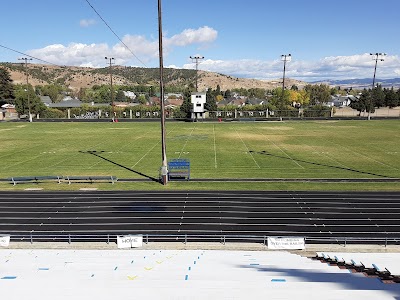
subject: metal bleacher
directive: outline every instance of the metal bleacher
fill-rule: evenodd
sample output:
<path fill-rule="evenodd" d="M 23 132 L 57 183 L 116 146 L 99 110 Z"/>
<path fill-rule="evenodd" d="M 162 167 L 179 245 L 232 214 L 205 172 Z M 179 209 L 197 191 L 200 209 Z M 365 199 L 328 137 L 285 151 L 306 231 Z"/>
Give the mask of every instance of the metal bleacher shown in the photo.
<path fill-rule="evenodd" d="M 314 259 L 331 264 L 332 265 L 347 269 L 352 272 L 362 273 L 367 276 L 380 278 L 384 283 L 400 283 L 400 253 L 367 253 L 331 252 L 317 252 Z"/>

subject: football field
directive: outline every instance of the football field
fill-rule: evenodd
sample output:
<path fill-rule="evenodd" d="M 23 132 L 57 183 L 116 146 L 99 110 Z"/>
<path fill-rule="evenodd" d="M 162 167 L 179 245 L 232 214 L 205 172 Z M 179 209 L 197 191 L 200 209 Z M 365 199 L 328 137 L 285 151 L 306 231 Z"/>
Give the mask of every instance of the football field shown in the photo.
<path fill-rule="evenodd" d="M 219 123 L 203 122 L 166 122 L 166 144 L 168 160 L 182 158 L 191 160 L 191 178 L 348 178 L 400 178 L 400 120 L 374 120 L 372 121 L 303 121 L 281 122 L 223 122 Z M 112 175 L 121 178 L 158 178 L 161 164 L 161 141 L 160 122 L 120 122 L 116 123 L 76 122 L 55 122 L 13 123 L 0 123 L 0 179 L 16 176 L 79 175 Z"/>

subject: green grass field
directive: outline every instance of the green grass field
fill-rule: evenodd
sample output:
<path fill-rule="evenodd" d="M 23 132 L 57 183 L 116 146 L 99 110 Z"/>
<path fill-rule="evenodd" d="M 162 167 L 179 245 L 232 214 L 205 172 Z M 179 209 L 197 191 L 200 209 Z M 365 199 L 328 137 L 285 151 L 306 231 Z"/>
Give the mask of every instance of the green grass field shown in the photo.
<path fill-rule="evenodd" d="M 209 123 L 198 123 L 167 122 L 167 159 L 186 158 L 191 161 L 191 178 L 373 178 L 400 178 L 400 120 L 370 121 L 320 121 Z M 15 176 L 72 175 L 114 175 L 120 178 L 158 178 L 161 161 L 161 137 L 159 122 L 131 123 L 61 123 L 37 122 L 35 123 L 0 123 L 0 179 Z M 173 183 L 183 185 L 188 183 Z"/>

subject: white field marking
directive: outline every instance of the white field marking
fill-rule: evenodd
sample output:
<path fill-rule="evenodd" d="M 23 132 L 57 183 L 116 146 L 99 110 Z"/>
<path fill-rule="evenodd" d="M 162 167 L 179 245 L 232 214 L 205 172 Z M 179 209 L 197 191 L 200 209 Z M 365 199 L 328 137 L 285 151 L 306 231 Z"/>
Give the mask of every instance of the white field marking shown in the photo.
<path fill-rule="evenodd" d="M 25 152 L 25 151 L 33 149 L 42 146 L 40 145 L 36 145 L 28 148 L 26 147 L 21 148 L 21 150 L 17 151 L 13 151 L 12 153 L 0 156 L 0 159 L 2 159 L 9 156 L 19 156 L 16 154 L 20 153 Z"/>
<path fill-rule="evenodd" d="M 398 170 L 400 170 L 399 169 L 390 165 L 388 165 L 379 161 L 369 157 L 365 155 L 354 151 L 350 149 L 349 148 L 339 144 L 335 143 L 332 142 L 328 140 L 328 142 L 335 145 L 335 146 L 339 146 L 352 153 L 356 155 L 363 156 L 368 159 L 373 161 L 377 163 L 393 169 Z M 315 130 L 312 131 L 315 132 Z"/>
<path fill-rule="evenodd" d="M 338 146 L 346 150 L 347 151 L 356 155 L 365 157 L 365 158 L 374 162 L 381 165 L 397 170 L 400 170 L 397 168 L 379 161 L 373 158 L 366 156 L 366 155 L 359 152 L 357 152 L 351 149 L 340 144 L 336 143 L 333 142 L 328 140 L 328 142 L 336 146 Z"/>
<path fill-rule="evenodd" d="M 271 143 L 276 147 L 285 155 L 293 162 L 301 168 L 304 169 L 306 169 L 290 156 L 280 147 L 275 143 L 268 138 L 262 131 L 261 133 L 268 141 L 269 142 Z M 255 129 L 260 132 L 257 128 Z"/>
<path fill-rule="evenodd" d="M 160 144 L 160 141 L 158 142 L 145 153 L 134 165 L 130 167 L 132 169 L 133 168 L 142 160 L 157 146 Z"/>
<path fill-rule="evenodd" d="M 235 127 L 235 131 L 236 133 L 239 137 L 243 144 L 247 150 L 248 154 L 249 152 L 253 160 L 258 167 L 258 168 L 262 168 L 260 166 L 255 159 L 252 153 L 250 153 L 250 150 L 244 142 L 240 135 L 236 129 Z"/>
<path fill-rule="evenodd" d="M 149 129 L 147 132 L 142 134 L 142 135 L 137 137 L 132 141 L 129 143 L 125 143 L 121 148 L 120 146 L 119 151 L 123 151 L 121 150 L 127 147 L 143 137 L 148 135 L 148 131 L 149 133 L 150 131 Z M 98 162 L 94 164 L 87 168 L 90 169 L 91 169 L 101 163 L 102 161 L 99 160 Z M 139 163 L 140 159 L 135 165 L 135 167 L 137 163 Z M 108 153 L 110 153 L 109 151 Z"/>
<path fill-rule="evenodd" d="M 335 163 L 342 166 L 344 168 L 350 169 L 350 168 L 342 163 L 335 159 L 330 155 L 329 156 L 329 152 L 320 152 L 318 151 L 313 147 L 307 144 L 303 143 L 301 144 L 304 145 L 309 148 L 313 150 L 314 151 L 313 153 L 318 155 L 322 157 L 326 156 L 327 158 L 331 160 Z M 300 139 L 298 138 L 294 138 L 298 140 Z"/>
<path fill-rule="evenodd" d="M 215 128 L 215 124 L 213 124 L 213 132 L 214 142 L 214 146 L 215 162 L 215 169 L 217 169 L 217 158 L 216 145 L 216 141 Z"/>
<path fill-rule="evenodd" d="M 183 154 L 183 150 L 184 150 L 189 140 L 193 133 L 193 132 L 195 129 L 197 125 L 197 123 L 192 129 L 188 138 L 187 138 L 185 143 L 182 148 L 178 157 L 178 159 L 180 159 L 182 154 Z"/>
<path fill-rule="evenodd" d="M 77 152 L 77 153 L 64 159 L 58 161 L 57 163 L 48 166 L 44 169 L 48 169 L 59 165 L 66 161 L 69 161 L 75 157 L 83 153 Z M 104 141 L 90 147 L 91 149 L 95 149 L 102 145 L 106 143 L 105 141 Z M 99 163 L 95 163 L 94 165 L 98 164 Z M 88 167 L 90 168 L 93 166 Z"/>

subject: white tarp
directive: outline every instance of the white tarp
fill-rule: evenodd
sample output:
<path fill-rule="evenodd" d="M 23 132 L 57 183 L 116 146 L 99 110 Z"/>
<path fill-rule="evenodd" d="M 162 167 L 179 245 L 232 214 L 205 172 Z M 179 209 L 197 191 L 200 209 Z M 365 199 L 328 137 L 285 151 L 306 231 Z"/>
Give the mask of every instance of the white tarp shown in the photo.
<path fill-rule="evenodd" d="M 275 250 L 282 249 L 301 249 L 301 250 L 305 249 L 305 242 L 303 237 L 268 237 L 268 249 L 277 249 Z"/>
<path fill-rule="evenodd" d="M 117 236 L 117 244 L 118 248 L 131 248 L 142 247 L 143 241 L 143 237 L 138 235 L 139 236 L 129 235 L 127 236 Z"/>
<path fill-rule="evenodd" d="M 7 236 L 0 236 L 0 246 L 3 247 L 8 247 L 10 242 L 10 235 L 5 235 Z"/>

